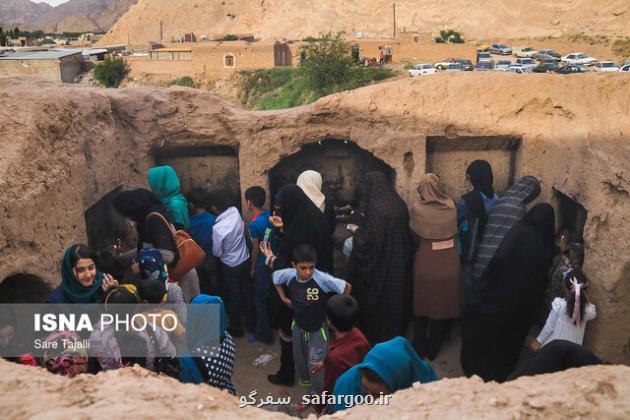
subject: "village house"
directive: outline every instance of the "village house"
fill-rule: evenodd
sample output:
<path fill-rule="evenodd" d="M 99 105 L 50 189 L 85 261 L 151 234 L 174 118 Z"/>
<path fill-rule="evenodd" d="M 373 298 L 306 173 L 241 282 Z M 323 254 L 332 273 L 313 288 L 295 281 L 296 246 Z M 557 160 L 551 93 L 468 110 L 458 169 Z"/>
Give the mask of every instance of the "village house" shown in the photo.
<path fill-rule="evenodd" d="M 51 49 L 53 50 L 25 51 L 7 52 L 0 54 L 0 75 L 36 75 L 48 80 L 69 83 L 76 82 L 78 76 L 82 71 L 82 67 L 84 62 L 81 50 L 59 49 Z"/>

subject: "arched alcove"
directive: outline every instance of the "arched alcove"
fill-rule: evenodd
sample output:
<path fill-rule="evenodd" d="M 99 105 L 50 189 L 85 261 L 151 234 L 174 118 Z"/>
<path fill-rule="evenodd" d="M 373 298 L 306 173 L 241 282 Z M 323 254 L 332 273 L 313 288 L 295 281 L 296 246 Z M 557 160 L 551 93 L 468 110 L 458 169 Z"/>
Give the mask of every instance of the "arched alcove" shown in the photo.
<path fill-rule="evenodd" d="M 341 250 L 343 241 L 349 236 L 344 227 L 348 221 L 349 207 L 357 198 L 357 188 L 364 178 L 365 174 L 371 171 L 382 171 L 394 185 L 396 174 L 395 169 L 349 140 L 327 139 L 322 141 L 305 145 L 297 152 L 281 159 L 269 172 L 269 184 L 272 201 L 276 194 L 283 185 L 290 183 L 295 183 L 300 173 L 306 170 L 314 170 L 320 173 L 323 179 L 322 191 L 335 207 L 337 218 L 337 228 L 334 236 L 335 244 L 335 271 L 340 275 L 344 272 L 343 267 L 345 263 Z"/>
<path fill-rule="evenodd" d="M 6 277 L 0 284 L 0 304 L 13 303 L 43 303 L 46 299 L 51 289 L 41 277 L 32 274 L 24 273 L 19 273 Z"/>

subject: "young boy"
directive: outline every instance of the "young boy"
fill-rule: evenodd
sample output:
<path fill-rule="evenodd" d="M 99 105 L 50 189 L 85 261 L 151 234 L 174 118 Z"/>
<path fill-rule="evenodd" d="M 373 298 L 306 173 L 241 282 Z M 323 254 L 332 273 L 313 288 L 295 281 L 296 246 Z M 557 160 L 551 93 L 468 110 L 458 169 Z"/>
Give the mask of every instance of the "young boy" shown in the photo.
<path fill-rule="evenodd" d="M 213 227 L 216 221 L 216 216 L 207 211 L 210 207 L 209 198 L 209 194 L 204 188 L 195 188 L 188 193 L 187 198 L 189 210 L 189 227 L 187 231 L 192 237 L 206 253 L 206 257 L 201 266 L 197 267 L 201 294 L 217 295 L 219 286 L 218 281 L 217 264 L 216 259 L 212 253 L 212 243 Z"/>
<path fill-rule="evenodd" d="M 234 337 L 240 337 L 244 334 L 241 316 L 242 312 L 245 316 L 247 329 L 253 333 L 254 327 L 253 300 L 248 272 L 249 268 L 249 254 L 244 235 L 244 225 L 241 215 L 235 206 L 231 191 L 223 189 L 212 192 L 210 199 L 212 211 L 217 217 L 213 230 L 212 241 L 212 254 L 220 260 L 221 283 L 222 295 L 225 302 L 229 320 L 229 332 Z"/>
<path fill-rule="evenodd" d="M 332 333 L 333 338 L 329 345 L 328 351 L 324 360 L 316 365 L 312 370 L 316 372 L 325 367 L 325 383 L 324 390 L 331 394 L 337 379 L 350 368 L 362 362 L 365 356 L 370 351 L 370 345 L 361 331 L 355 327 L 359 313 L 359 305 L 353 297 L 344 295 L 335 295 L 328 300 L 326 311 L 327 315 L 327 323 Z"/>
<path fill-rule="evenodd" d="M 352 286 L 344 281 L 316 269 L 316 251 L 311 245 L 298 245 L 293 252 L 293 268 L 279 270 L 273 273 L 273 281 L 281 301 L 292 309 L 294 320 L 292 331 L 292 339 L 294 359 L 300 385 L 307 387 L 311 386 L 315 394 L 322 391 L 324 384 L 324 372 L 320 371 L 311 372 L 315 365 L 323 360 L 327 351 L 328 329 L 325 323 L 327 294 L 332 292 L 349 295 Z M 289 297 L 285 292 L 283 286 L 287 286 Z"/>
<path fill-rule="evenodd" d="M 270 301 L 273 282 L 271 276 L 271 270 L 265 263 L 265 257 L 260 252 L 260 244 L 266 240 L 271 244 L 272 251 L 276 252 L 277 249 L 275 235 L 273 233 L 273 227 L 269 221 L 270 215 L 269 211 L 265 210 L 264 206 L 266 199 L 266 192 L 261 186 L 254 186 L 245 191 L 246 206 L 252 216 L 249 226 L 250 237 L 252 242 L 252 256 L 250 272 L 250 277 L 254 279 L 254 298 L 256 313 L 256 319 L 257 323 L 255 336 L 257 340 L 271 345 L 273 341 L 269 316 Z M 266 239 L 266 232 L 269 232 Z"/>

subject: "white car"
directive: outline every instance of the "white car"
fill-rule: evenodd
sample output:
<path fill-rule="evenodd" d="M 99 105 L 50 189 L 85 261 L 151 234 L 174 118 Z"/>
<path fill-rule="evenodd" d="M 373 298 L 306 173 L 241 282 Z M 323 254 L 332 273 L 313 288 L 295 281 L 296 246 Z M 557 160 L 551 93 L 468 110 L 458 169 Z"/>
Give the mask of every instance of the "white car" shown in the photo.
<path fill-rule="evenodd" d="M 443 70 L 447 69 L 450 64 L 457 63 L 459 59 L 457 58 L 448 58 L 444 60 L 434 63 L 434 68 L 438 69 L 439 70 Z"/>
<path fill-rule="evenodd" d="M 529 46 L 524 46 L 526 47 L 514 47 L 513 50 L 514 55 L 519 58 L 531 58 L 537 53 L 533 48 Z"/>
<path fill-rule="evenodd" d="M 630 64 L 626 64 L 619 68 L 619 72 L 626 72 L 630 73 Z"/>
<path fill-rule="evenodd" d="M 512 65 L 511 61 L 507 60 L 498 60 L 495 65 L 495 69 L 493 70 L 500 71 L 509 71 L 510 64 L 511 65 Z"/>
<path fill-rule="evenodd" d="M 593 67 L 593 71 L 598 72 L 617 72 L 620 70 L 619 69 L 613 61 L 602 61 L 598 63 Z"/>
<path fill-rule="evenodd" d="M 508 72 L 510 72 L 519 74 L 523 74 L 527 71 L 520 65 L 510 65 L 507 71 Z"/>
<path fill-rule="evenodd" d="M 409 68 L 408 74 L 413 77 L 424 75 L 426 75 L 435 74 L 437 71 L 433 66 L 432 64 L 415 64 L 410 70 Z"/>
<path fill-rule="evenodd" d="M 566 55 L 561 58 L 561 61 L 567 64 L 578 64 L 587 65 L 595 63 L 598 60 L 585 54 L 580 52 L 577 52 Z"/>

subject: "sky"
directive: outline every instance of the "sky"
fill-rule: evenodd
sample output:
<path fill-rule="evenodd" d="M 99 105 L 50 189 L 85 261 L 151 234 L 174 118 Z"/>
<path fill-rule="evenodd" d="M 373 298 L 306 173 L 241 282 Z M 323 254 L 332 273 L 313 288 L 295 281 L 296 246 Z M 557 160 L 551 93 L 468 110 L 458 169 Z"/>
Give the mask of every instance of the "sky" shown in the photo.
<path fill-rule="evenodd" d="M 52 6 L 56 6 L 63 3 L 67 2 L 69 0 L 30 0 L 33 1 L 36 3 L 47 3 L 51 5 Z"/>

